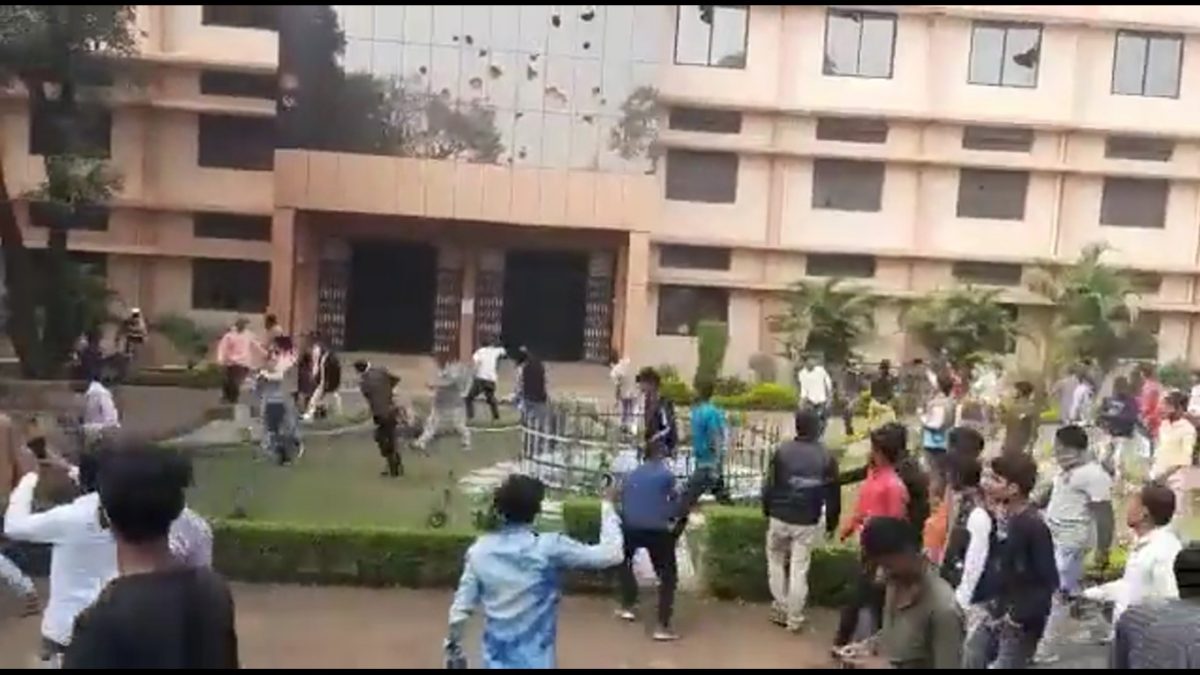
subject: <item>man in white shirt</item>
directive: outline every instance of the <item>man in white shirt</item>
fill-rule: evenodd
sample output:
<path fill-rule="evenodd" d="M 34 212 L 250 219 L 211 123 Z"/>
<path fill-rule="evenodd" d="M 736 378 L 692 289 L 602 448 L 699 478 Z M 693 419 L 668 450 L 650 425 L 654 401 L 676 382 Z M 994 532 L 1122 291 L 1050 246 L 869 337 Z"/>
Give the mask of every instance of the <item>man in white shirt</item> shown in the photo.
<path fill-rule="evenodd" d="M 610 380 L 613 384 L 615 401 L 618 407 L 622 428 L 628 428 L 633 418 L 636 399 L 636 391 L 633 385 L 630 360 L 621 356 L 617 351 L 613 350 L 610 357 Z"/>
<path fill-rule="evenodd" d="M 805 357 L 803 366 L 797 376 L 801 406 L 809 407 L 817 411 L 820 421 L 820 432 L 823 434 L 828 413 L 829 403 L 832 391 L 832 382 L 830 376 L 822 364 L 817 363 L 814 357 L 810 355 Z"/>
<path fill-rule="evenodd" d="M 1175 391 L 1165 396 L 1165 415 L 1159 429 L 1158 443 L 1154 454 L 1151 475 L 1153 479 L 1169 487 L 1175 493 L 1176 517 L 1185 518 L 1189 515 L 1190 498 L 1187 483 L 1188 474 L 1191 470 L 1192 456 L 1197 436 L 1196 429 L 1186 416 L 1185 412 L 1188 402 L 1184 393 Z"/>
<path fill-rule="evenodd" d="M 1180 595 L 1174 570 L 1175 560 L 1182 548 L 1181 542 L 1168 526 L 1173 518 L 1176 504 L 1174 493 L 1167 487 L 1149 482 L 1130 501 L 1126 512 L 1127 523 L 1137 536 L 1129 553 L 1122 578 L 1084 591 L 1084 597 L 1114 604 L 1114 624 L 1129 606 L 1148 601 L 1179 599 Z"/>
<path fill-rule="evenodd" d="M 49 593 L 41 627 L 42 637 L 41 658 L 51 668 L 57 665 L 70 642 L 76 616 L 94 602 L 102 590 L 117 574 L 116 543 L 110 531 L 102 524 L 99 497 L 95 491 L 99 460 L 94 453 L 84 454 L 78 472 L 78 479 L 84 494 L 71 502 L 39 513 L 33 513 L 33 497 L 39 480 L 38 461 L 27 448 L 18 452 L 18 466 L 23 475 L 10 496 L 5 518 L 5 533 L 10 539 L 52 545 Z"/>
<path fill-rule="evenodd" d="M 117 431 L 120 427 L 119 414 L 111 390 L 99 379 L 93 379 L 84 394 L 83 401 L 82 427 L 86 441 L 91 445 L 101 441 Z"/>
<path fill-rule="evenodd" d="M 491 411 L 493 421 L 498 421 L 499 413 L 495 395 L 498 377 L 498 361 L 506 355 L 505 349 L 490 339 L 473 354 L 474 378 L 471 386 L 465 398 L 467 420 L 473 419 L 474 413 L 474 401 L 482 392 Z"/>

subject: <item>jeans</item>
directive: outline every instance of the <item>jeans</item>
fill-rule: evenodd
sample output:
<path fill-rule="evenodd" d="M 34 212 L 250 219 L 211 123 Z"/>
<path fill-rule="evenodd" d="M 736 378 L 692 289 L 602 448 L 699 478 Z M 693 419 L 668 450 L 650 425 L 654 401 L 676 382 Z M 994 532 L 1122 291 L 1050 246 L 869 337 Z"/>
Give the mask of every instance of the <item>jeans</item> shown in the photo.
<path fill-rule="evenodd" d="M 624 529 L 624 553 L 622 566 L 620 571 L 621 603 L 624 608 L 631 610 L 638 604 L 638 588 L 632 565 L 632 561 L 637 550 L 643 548 L 647 550 L 658 580 L 658 625 L 663 628 L 669 628 L 673 613 L 673 606 L 677 580 L 676 537 L 669 531 L 657 530 Z"/>
<path fill-rule="evenodd" d="M 1084 564 L 1087 548 L 1068 547 L 1056 545 L 1054 555 L 1060 581 L 1059 591 L 1053 595 L 1050 613 L 1047 622 L 1044 636 L 1042 640 L 1041 651 L 1048 654 L 1053 652 L 1065 637 L 1065 631 L 1070 618 L 1071 601 L 1080 594 L 1084 570 Z"/>
<path fill-rule="evenodd" d="M 461 438 L 464 448 L 469 449 L 471 444 L 471 433 L 467 425 L 467 414 L 464 408 L 459 407 L 447 409 L 440 409 L 435 405 L 430 411 L 422 434 L 415 444 L 420 448 L 426 448 L 444 423 L 448 423 Z"/>
<path fill-rule="evenodd" d="M 287 463 L 293 459 L 299 448 L 299 441 L 295 407 L 293 401 L 289 398 L 284 400 L 266 400 L 263 404 L 263 425 L 262 446 L 265 453 L 274 455 L 279 463 Z"/>
<path fill-rule="evenodd" d="M 383 415 L 372 416 L 375 426 L 374 438 L 381 455 L 386 461 L 388 475 L 397 476 L 402 472 L 402 464 L 397 450 L 396 439 L 398 419 L 396 412 Z"/>
<path fill-rule="evenodd" d="M 244 366 L 238 365 L 230 365 L 225 367 L 222 388 L 222 402 L 229 404 L 236 404 L 239 399 L 240 390 L 245 379 L 249 373 L 249 369 Z"/>
<path fill-rule="evenodd" d="M 4 583 L 23 596 L 29 596 L 35 594 L 35 588 L 33 583 L 27 575 L 14 563 L 1 553 L 0 556 L 0 578 Z"/>
<path fill-rule="evenodd" d="M 1030 666 L 1038 643 L 1038 634 L 1006 620 L 993 619 L 989 617 L 980 622 L 968 633 L 964 646 L 962 668 L 967 670 L 982 669 L 1022 669 Z"/>
<path fill-rule="evenodd" d="M 495 396 L 496 386 L 496 382 L 477 378 L 475 378 L 464 400 L 466 408 L 466 413 L 467 419 L 474 419 L 474 401 L 482 393 L 490 409 L 494 421 L 499 419 L 499 414 L 497 402 Z"/>
<path fill-rule="evenodd" d="M 876 581 L 876 569 L 861 562 L 855 582 L 854 595 L 850 604 L 842 609 L 840 620 L 835 639 L 835 646 L 843 646 L 857 639 L 863 610 L 868 610 L 869 623 L 868 630 L 862 637 L 873 635 L 881 628 L 885 591 L 884 587 Z"/>
<path fill-rule="evenodd" d="M 771 517 L 766 537 L 766 551 L 769 587 L 775 608 L 785 612 L 788 628 L 798 628 L 803 622 L 808 590 L 807 576 L 813 548 L 820 539 L 820 525 L 794 525 Z"/>
<path fill-rule="evenodd" d="M 707 466 L 697 466 L 689 477 L 684 490 L 683 501 L 685 514 L 693 508 L 703 494 L 712 493 L 719 503 L 726 504 L 732 503 L 726 486 L 721 467 L 709 465 Z"/>

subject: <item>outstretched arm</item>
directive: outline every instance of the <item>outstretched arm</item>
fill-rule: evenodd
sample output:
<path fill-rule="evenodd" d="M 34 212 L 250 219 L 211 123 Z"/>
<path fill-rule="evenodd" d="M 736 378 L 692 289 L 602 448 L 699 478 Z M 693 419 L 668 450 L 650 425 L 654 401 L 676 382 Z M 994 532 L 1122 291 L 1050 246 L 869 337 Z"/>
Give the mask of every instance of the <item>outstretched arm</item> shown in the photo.
<path fill-rule="evenodd" d="M 557 536 L 551 553 L 552 560 L 560 567 L 601 569 L 620 564 L 623 558 L 623 538 L 618 517 L 612 503 L 607 500 L 601 502 L 601 530 L 599 543 L 594 545 L 584 544 L 564 535 Z"/>

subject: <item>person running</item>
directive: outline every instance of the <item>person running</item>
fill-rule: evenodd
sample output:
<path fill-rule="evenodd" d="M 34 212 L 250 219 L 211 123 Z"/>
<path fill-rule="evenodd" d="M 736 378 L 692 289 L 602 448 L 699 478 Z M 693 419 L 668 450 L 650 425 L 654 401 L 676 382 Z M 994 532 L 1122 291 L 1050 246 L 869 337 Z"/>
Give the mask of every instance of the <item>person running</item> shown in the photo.
<path fill-rule="evenodd" d="M 91 380 L 83 397 L 82 429 L 84 436 L 85 448 L 91 448 L 104 443 L 111 442 L 120 429 L 120 418 L 113 394 L 105 382 L 106 378 Z"/>
<path fill-rule="evenodd" d="M 992 460 L 983 476 L 982 485 L 990 503 L 995 505 L 997 515 L 988 534 L 989 542 L 983 569 L 970 597 L 970 604 L 983 604 L 987 614 L 975 627 L 968 638 L 964 651 L 963 669 L 1015 669 L 1029 666 L 1047 623 L 1056 589 L 1060 586 L 1051 531 L 1028 498 L 1037 481 L 1037 464 L 1030 456 L 1023 454 L 1006 454 Z M 959 598 L 960 604 L 966 594 L 965 588 Z"/>
<path fill-rule="evenodd" d="M 685 511 L 691 511 L 704 493 L 711 493 L 722 505 L 731 503 L 723 473 L 726 450 L 726 428 L 724 412 L 712 403 L 713 386 L 712 382 L 700 382 L 696 389 L 696 400 L 692 407 L 690 416 L 693 469 L 686 486 L 683 502 Z M 681 523 L 686 525 L 686 519 L 681 519 Z"/>
<path fill-rule="evenodd" d="M 1030 453 L 1036 441 L 1039 416 L 1033 397 L 1034 387 L 1029 381 L 1019 381 L 1013 385 L 1013 395 L 1005 412 L 1005 433 L 1001 449 L 1002 454 Z"/>
<path fill-rule="evenodd" d="M 827 538 L 832 538 L 840 519 L 842 493 L 836 483 L 838 471 L 837 459 L 825 448 L 818 437 L 819 419 L 812 409 L 797 411 L 795 418 L 795 438 L 780 445 L 773 453 L 763 482 L 762 507 L 764 516 L 768 521 L 766 548 L 769 586 L 773 601 L 771 620 L 795 633 L 805 626 L 804 612 L 808 590 L 807 576 L 812 550 L 819 543 L 822 518 Z"/>
<path fill-rule="evenodd" d="M 871 519 L 880 517 L 907 518 L 909 495 L 894 466 L 904 453 L 906 430 L 896 423 L 876 429 L 870 436 L 871 450 L 866 479 L 859 491 L 853 514 L 840 531 L 839 538 L 844 541 L 859 533 Z M 842 647 L 853 640 L 860 623 L 863 609 L 869 610 L 871 625 L 870 635 L 878 628 L 883 598 L 882 588 L 876 583 L 876 568 L 867 557 L 863 559 L 855 585 L 855 593 L 852 602 L 842 610 L 840 622 L 835 638 L 835 647 Z M 913 527 L 914 544 L 919 547 L 919 530 Z"/>
<path fill-rule="evenodd" d="M 1200 668 L 1200 543 L 1193 543 L 1179 552 L 1175 559 L 1174 572 L 1180 600 L 1153 600 L 1131 605 L 1116 623 L 1110 659 L 1110 668 L 1117 669 L 1157 670 L 1192 670 Z"/>
<path fill-rule="evenodd" d="M 1082 366 L 1074 365 L 1068 367 L 1064 375 L 1051 387 L 1051 395 L 1057 402 L 1058 406 L 1059 424 L 1064 425 L 1072 423 L 1072 415 L 1076 390 L 1081 379 Z"/>
<path fill-rule="evenodd" d="M 944 477 L 946 473 L 945 468 L 948 443 L 948 432 L 954 426 L 955 406 L 953 397 L 954 381 L 947 375 L 943 374 L 937 378 L 937 390 L 925 405 L 921 414 L 922 436 L 922 443 L 927 464 L 930 474 L 935 472 Z"/>
<path fill-rule="evenodd" d="M 279 465 L 284 466 L 294 461 L 303 452 L 294 396 L 297 358 L 291 338 L 287 336 L 276 337 L 265 363 L 256 380 L 256 390 L 261 404 L 262 420 L 261 446 L 265 456 L 274 458 Z"/>
<path fill-rule="evenodd" d="M 621 487 L 620 512 L 624 542 L 622 566 L 620 572 L 621 606 L 617 616 L 623 620 L 635 621 L 639 587 L 633 571 L 633 559 L 638 549 L 646 549 L 658 580 L 658 608 L 653 640 L 658 641 L 672 641 L 679 638 L 671 627 L 678 576 L 676 550 L 678 520 L 684 513 L 675 486 L 675 477 L 667 462 L 667 445 L 657 442 L 647 443 L 643 462 L 626 477 Z"/>
<path fill-rule="evenodd" d="M 642 394 L 644 403 L 644 443 L 643 452 L 645 456 L 649 456 L 651 449 L 657 450 L 658 455 L 664 457 L 673 456 L 678 444 L 678 432 L 674 406 L 671 401 L 663 398 L 660 394 L 661 378 L 655 369 L 647 367 L 640 370 L 636 379 Z"/>
<path fill-rule="evenodd" d="M 37 513 L 33 512 L 34 495 L 40 479 L 39 461 L 27 447 L 18 452 L 17 463 L 22 476 L 9 498 L 4 524 L 6 536 L 14 540 L 51 545 L 49 595 L 41 625 L 42 640 L 40 658 L 45 666 L 57 668 L 72 641 L 72 631 L 78 614 L 95 601 L 104 587 L 117 574 L 117 548 L 111 532 L 104 522 L 96 489 L 102 456 L 106 459 L 112 454 L 108 451 L 82 454 L 78 472 L 78 483 L 83 494 L 69 503 Z"/>
<path fill-rule="evenodd" d="M 623 544 L 621 527 L 608 494 L 601 504 L 601 527 L 599 544 L 586 545 L 560 533 L 540 533 L 533 527 L 545 496 L 545 487 L 538 479 L 513 473 L 494 492 L 494 507 L 501 520 L 499 529 L 480 536 L 467 551 L 459 584 L 449 611 L 448 634 L 444 644 L 447 667 L 466 668 L 462 645 L 466 624 L 477 608 L 482 606 L 485 621 L 481 649 L 484 668 L 551 669 L 556 667 L 557 618 L 561 593 L 560 572 L 566 569 L 604 569 L 621 563 Z"/>
<path fill-rule="evenodd" d="M 889 360 L 885 359 L 879 363 L 878 371 L 871 383 L 870 387 L 871 397 L 877 402 L 883 405 L 892 405 L 897 385 L 897 379 L 891 369 L 891 365 Z"/>
<path fill-rule="evenodd" d="M 881 571 L 885 580 L 885 596 L 882 612 L 882 627 L 876 638 L 839 650 L 839 660 L 855 669 L 960 669 L 962 661 L 964 622 L 952 590 L 919 551 L 915 529 L 904 518 L 876 517 L 866 524 L 860 539 L 864 558 Z"/>
<path fill-rule="evenodd" d="M 1135 535 L 1121 578 L 1102 585 L 1086 589 L 1082 594 L 1086 599 L 1114 604 L 1113 620 L 1117 622 L 1130 605 L 1146 602 L 1179 599 L 1179 590 L 1174 572 L 1175 559 L 1182 549 L 1181 541 L 1169 527 L 1175 512 L 1175 494 L 1167 487 L 1153 482 L 1145 484 L 1130 500 L 1126 512 L 1126 522 Z"/>
<path fill-rule="evenodd" d="M 499 412 L 495 394 L 497 389 L 499 360 L 505 357 L 507 351 L 493 341 L 488 341 L 475 351 L 472 357 L 474 372 L 473 381 L 465 397 L 466 415 L 468 420 L 472 420 L 474 416 L 474 401 L 482 393 L 491 411 L 493 421 L 499 421 Z"/>
<path fill-rule="evenodd" d="M 1181 392 L 1172 392 L 1166 396 L 1164 418 L 1160 425 L 1158 441 L 1151 471 L 1151 478 L 1169 487 L 1175 494 L 1176 518 L 1184 518 L 1190 515 L 1190 497 L 1187 484 L 1198 432 L 1186 416 L 1187 396 Z"/>
<path fill-rule="evenodd" d="M 518 396 L 523 421 L 532 427 L 544 424 L 549 415 L 547 379 L 543 362 L 527 348 L 522 345 L 515 356 L 514 360 L 519 370 L 519 379 Z"/>
<path fill-rule="evenodd" d="M 404 471 L 402 462 L 396 443 L 397 429 L 401 413 L 395 402 L 394 390 L 401 380 L 382 366 L 374 366 L 363 360 L 355 361 L 354 367 L 360 378 L 360 390 L 366 400 L 375 426 L 374 439 L 381 455 L 385 461 L 385 467 L 381 475 L 395 478 L 403 475 Z"/>
<path fill-rule="evenodd" d="M 1098 421 L 1101 428 L 1108 436 L 1101 460 L 1104 467 L 1117 480 L 1119 486 L 1123 481 L 1126 461 L 1135 458 L 1135 435 L 1138 424 L 1138 404 L 1132 393 L 1129 381 L 1124 377 L 1117 377 L 1114 382 L 1112 394 L 1102 402 Z"/>
<path fill-rule="evenodd" d="M 459 435 L 464 450 L 471 450 L 471 432 L 467 425 L 466 401 L 463 396 L 463 374 L 462 369 L 449 354 L 438 354 L 437 361 L 439 369 L 435 380 L 432 384 L 433 398 L 429 414 L 422 434 L 415 443 L 416 448 L 424 451 L 443 426 L 448 426 Z"/>
<path fill-rule="evenodd" d="M 232 405 L 237 403 L 242 386 L 253 366 L 257 351 L 261 351 L 253 335 L 246 330 L 248 323 L 244 317 L 238 317 L 231 328 L 226 332 L 218 343 L 216 359 L 218 364 L 224 371 L 222 386 L 222 402 Z"/>
<path fill-rule="evenodd" d="M 797 375 L 797 380 L 801 405 L 811 407 L 818 412 L 821 423 L 820 431 L 823 436 L 829 413 L 829 407 L 833 392 L 833 385 L 830 375 L 822 364 L 818 363 L 815 357 L 807 354 L 804 358 L 803 366 Z"/>
<path fill-rule="evenodd" d="M 73 639 L 65 654 L 64 667 L 72 669 L 207 668 L 237 668 L 239 664 L 233 599 L 227 584 L 207 567 L 180 566 L 169 545 L 169 531 L 183 510 L 187 471 L 179 457 L 160 448 L 125 448 L 109 457 L 100 473 L 99 500 L 116 541 L 120 576 L 113 580 L 90 607 L 81 613 L 75 623 Z"/>
<path fill-rule="evenodd" d="M 1035 660 L 1041 663 L 1052 663 L 1058 659 L 1057 649 L 1065 638 L 1069 609 L 1080 593 L 1086 555 L 1091 545 L 1093 529 L 1096 534 L 1095 558 L 1101 569 L 1107 566 L 1114 528 L 1112 497 L 1113 482 L 1111 476 L 1089 455 L 1087 431 L 1078 426 L 1070 425 L 1057 430 L 1053 455 L 1059 468 L 1048 489 L 1038 490 L 1033 503 L 1046 505 L 1045 518 L 1053 539 L 1055 560 L 1060 584 L 1059 591 L 1055 594 L 1051 614 Z"/>

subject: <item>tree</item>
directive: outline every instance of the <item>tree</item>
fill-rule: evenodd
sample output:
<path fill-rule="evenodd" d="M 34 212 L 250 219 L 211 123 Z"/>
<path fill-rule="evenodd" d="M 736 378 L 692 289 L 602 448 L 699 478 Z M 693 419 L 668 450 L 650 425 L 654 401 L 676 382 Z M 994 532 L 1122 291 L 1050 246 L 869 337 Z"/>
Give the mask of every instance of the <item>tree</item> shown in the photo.
<path fill-rule="evenodd" d="M 41 293 L 37 293 L 33 265 L 17 223 L 3 171 L 0 166 L 0 246 L 5 256 L 9 311 L 8 331 L 25 376 L 51 376 L 58 372 L 77 335 L 89 302 L 76 294 L 86 291 L 67 255 L 68 233 L 82 212 L 108 199 L 119 184 L 98 159 L 88 159 L 94 149 L 85 146 L 80 132 L 96 109 L 80 100 L 93 93 L 87 84 L 105 80 L 116 59 L 135 52 L 134 6 L 13 5 L 0 7 L 0 86 L 18 81 L 28 94 L 30 115 L 37 114 L 47 121 L 62 153 L 45 156 L 47 180 L 29 197 L 48 201 L 48 247 L 45 263 L 37 270 Z"/>
<path fill-rule="evenodd" d="M 697 367 L 693 380 L 693 386 L 698 390 L 703 382 L 714 386 L 720 376 L 728 343 L 728 329 L 726 323 L 718 321 L 711 321 L 705 320 L 698 324 L 696 332 L 698 340 L 697 345 L 698 354 Z"/>
<path fill-rule="evenodd" d="M 832 278 L 820 283 L 804 281 L 797 282 L 787 294 L 788 307 L 785 313 L 769 318 L 770 330 L 779 337 L 786 358 L 796 362 L 805 353 L 819 353 L 828 364 L 843 365 L 856 356 L 855 349 L 875 333 L 875 313 L 883 299 L 860 286 L 846 285 L 842 278 Z"/>
<path fill-rule="evenodd" d="M 1045 336 L 1049 366 L 1085 360 L 1093 360 L 1104 373 L 1109 373 L 1123 355 L 1153 350 L 1154 337 L 1138 323 L 1137 298 L 1131 274 L 1102 262 L 1103 255 L 1110 249 L 1106 244 L 1093 244 L 1084 248 L 1075 262 L 1068 265 L 1042 264 L 1034 272 L 1029 284 L 1029 289 L 1053 303 L 1053 319 Z"/>
<path fill-rule="evenodd" d="M 930 295 L 909 306 L 904 315 L 904 323 L 920 344 L 933 354 L 944 355 L 952 367 L 959 370 L 967 370 L 995 355 L 1009 351 L 1018 334 L 1016 319 L 1010 309 L 998 301 L 1000 289 L 984 289 L 968 286 Z"/>

